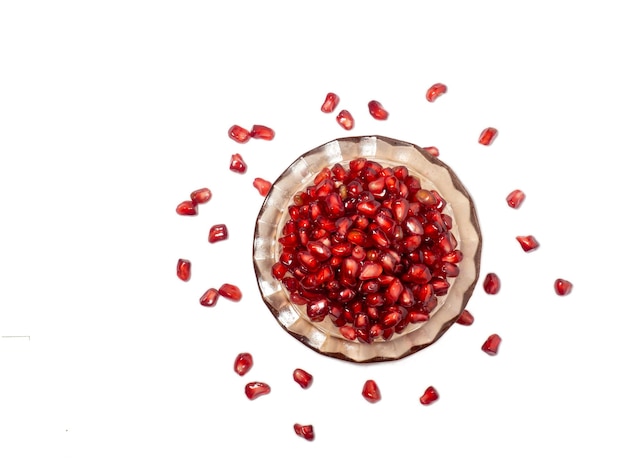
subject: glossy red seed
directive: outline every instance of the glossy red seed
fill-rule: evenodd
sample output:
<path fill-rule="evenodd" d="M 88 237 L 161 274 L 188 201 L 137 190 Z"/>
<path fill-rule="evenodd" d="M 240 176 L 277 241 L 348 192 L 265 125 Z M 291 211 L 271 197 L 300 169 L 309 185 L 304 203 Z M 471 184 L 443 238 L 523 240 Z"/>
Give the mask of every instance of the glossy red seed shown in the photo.
<path fill-rule="evenodd" d="M 340 326 L 339 330 L 342 336 L 346 339 L 350 341 L 352 341 L 356 339 L 356 330 L 351 326 L 346 325 L 341 327 Z"/>
<path fill-rule="evenodd" d="M 381 396 L 379 388 L 375 381 L 370 379 L 365 382 L 362 391 L 362 395 L 369 403 L 374 403 L 378 402 L 381 398 Z"/>
<path fill-rule="evenodd" d="M 573 285 L 571 282 L 564 279 L 559 278 L 555 280 L 554 287 L 555 291 L 557 295 L 562 296 L 568 295 L 572 291 Z"/>
<path fill-rule="evenodd" d="M 501 287 L 501 282 L 498 276 L 494 273 L 488 273 L 485 278 L 483 284 L 484 289 L 487 294 L 494 295 L 498 293 Z"/>
<path fill-rule="evenodd" d="M 272 184 L 272 183 L 264 179 L 260 178 L 255 178 L 253 182 L 253 185 L 258 191 L 261 196 L 266 196 L 269 192 L 271 188 Z"/>
<path fill-rule="evenodd" d="M 296 423 L 294 427 L 295 434 L 309 441 L 313 441 L 315 437 L 313 425 L 303 425 Z"/>
<path fill-rule="evenodd" d="M 247 165 L 240 154 L 236 153 L 231 156 L 230 164 L 229 169 L 234 172 L 238 173 L 243 174 L 247 171 Z"/>
<path fill-rule="evenodd" d="M 237 302 L 241 300 L 242 296 L 241 290 L 235 285 L 227 283 L 224 283 L 218 290 L 218 292 L 221 296 L 233 301 Z"/>
<path fill-rule="evenodd" d="M 496 137 L 497 137 L 498 133 L 497 129 L 496 129 L 492 127 L 488 127 L 481 132 L 478 142 L 483 145 L 488 146 L 492 144 Z"/>
<path fill-rule="evenodd" d="M 235 360 L 234 365 L 234 369 L 237 374 L 241 376 L 245 375 L 253 366 L 253 358 L 251 354 L 246 352 L 247 353 L 242 353 L 238 354 Z"/>
<path fill-rule="evenodd" d="M 340 126 L 347 130 L 351 130 L 354 126 L 354 119 L 350 112 L 346 110 L 343 110 L 338 113 L 336 119 Z"/>
<path fill-rule="evenodd" d="M 200 298 L 200 305 L 207 307 L 214 307 L 217 302 L 219 298 L 219 293 L 217 289 L 213 288 L 209 288 Z"/>
<path fill-rule="evenodd" d="M 432 386 L 428 386 L 430 387 L 427 387 L 423 394 L 420 398 L 420 403 L 423 405 L 429 405 L 438 400 L 439 398 L 439 394 L 437 390 Z"/>
<path fill-rule="evenodd" d="M 244 390 L 246 395 L 248 399 L 253 400 L 261 396 L 269 394 L 271 390 L 270 386 L 265 383 L 261 382 L 251 382 L 246 384 Z"/>
<path fill-rule="evenodd" d="M 179 259 L 177 263 L 177 277 L 183 281 L 188 281 L 191 276 L 191 262 L 186 259 Z"/>
<path fill-rule="evenodd" d="M 302 389 L 307 389 L 312 385 L 313 377 L 311 374 L 302 369 L 298 368 L 293 371 L 293 377 L 294 381 L 300 385 Z"/>
<path fill-rule="evenodd" d="M 447 86 L 441 83 L 435 83 L 427 90 L 426 94 L 426 98 L 428 102 L 433 102 L 442 95 L 447 92 Z"/>
<path fill-rule="evenodd" d="M 226 224 L 216 224 L 211 227 L 209 231 L 209 235 L 208 240 L 210 243 L 214 243 L 228 239 L 228 230 Z"/>
<path fill-rule="evenodd" d="M 433 157 L 437 158 L 438 157 L 440 156 L 440 153 L 438 148 L 434 146 L 430 146 L 428 147 L 424 147 L 423 150 L 425 151 Z"/>
<path fill-rule="evenodd" d="M 212 192 L 207 188 L 202 188 L 192 192 L 190 195 L 191 201 L 195 204 L 202 204 L 208 202 L 212 196 Z"/>
<path fill-rule="evenodd" d="M 250 138 L 250 132 L 244 128 L 238 125 L 233 125 L 228 131 L 229 137 L 239 143 L 243 143 L 247 142 Z"/>
<path fill-rule="evenodd" d="M 275 131 L 269 127 L 262 125 L 256 124 L 251 127 L 250 133 L 250 137 L 257 139 L 268 140 L 272 140 L 275 136 Z"/>
<path fill-rule="evenodd" d="M 501 341 L 501 337 L 497 334 L 491 334 L 483 344 L 481 349 L 486 353 L 493 356 L 497 354 Z"/>
<path fill-rule="evenodd" d="M 176 208 L 176 213 L 180 215 L 193 216 L 197 215 L 197 204 L 190 200 L 188 201 L 184 201 L 179 204 Z"/>
<path fill-rule="evenodd" d="M 507 204 L 512 208 L 519 208 L 520 206 L 523 202 L 525 198 L 525 194 L 522 190 L 516 189 L 511 192 L 506 198 Z"/>
<path fill-rule="evenodd" d="M 386 120 L 390 114 L 384 108 L 380 102 L 373 100 L 368 103 L 369 114 L 373 117 L 378 120 Z"/>
<path fill-rule="evenodd" d="M 522 249 L 526 252 L 532 251 L 538 249 L 539 245 L 538 241 L 531 235 L 526 236 L 517 236 L 516 239 L 519 243 Z"/>
<path fill-rule="evenodd" d="M 328 93 L 321 107 L 321 111 L 325 113 L 332 113 L 336 108 L 339 102 L 339 98 L 337 94 L 330 92 L 332 93 Z"/>
<path fill-rule="evenodd" d="M 474 321 L 474 317 L 473 316 L 469 311 L 465 309 L 458 318 L 456 322 L 457 323 L 461 325 L 467 326 L 472 325 Z"/>

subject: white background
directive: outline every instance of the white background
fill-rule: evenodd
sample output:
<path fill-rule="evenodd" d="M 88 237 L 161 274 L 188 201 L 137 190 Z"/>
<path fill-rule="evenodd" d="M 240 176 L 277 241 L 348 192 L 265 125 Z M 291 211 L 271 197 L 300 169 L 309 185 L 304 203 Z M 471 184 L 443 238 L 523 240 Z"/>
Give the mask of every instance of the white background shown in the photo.
<path fill-rule="evenodd" d="M 268 463 L 278 468 L 569 468 L 624 469 L 624 335 L 622 218 L 625 91 L 623 16 L 617 2 L 412 2 L 327 2 L 212 2 L 170 1 L 44 2 L 11 0 L 0 3 L 0 466 L 7 469 L 246 468 Z M 380 134 L 425 146 L 436 145 L 475 198 L 484 238 L 482 273 L 497 272 L 504 283 L 498 296 L 487 296 L 479 287 L 467 306 L 477 319 L 471 327 L 455 326 L 434 346 L 398 362 L 363 366 L 323 357 L 298 343 L 280 328 L 260 299 L 251 263 L 252 231 L 262 199 L 250 183 L 257 176 L 273 181 L 298 155 L 335 137 Z M 349 133 L 318 109 L 328 91 L 336 92 L 357 123 Z M 248 127 L 258 122 L 276 129 L 276 139 L 238 144 L 226 137 L 232 123 Z M 197 303 L 203 292 L 224 282 L 239 284 L 244 294 L 239 304 L 222 299 L 212 310 Z M 214 197 L 195 218 L 178 217 L 173 209 L 196 188 L 211 187 Z M 242 392 L 245 382 L 263 380 L 272 386 L 271 394 L 250 402 Z M 240 378 L 231 369 L 237 352 L 251 351 L 256 363 L 248 375 Z M 384 398 L 369 405 L 360 395 L 364 380 L 376 379 Z M 225 222 L 232 235 L 215 246 L 206 242 L 209 226 Z M 503 337 L 499 355 L 490 358 L 479 347 L 491 332 Z M 302 391 L 290 376 L 296 366 L 314 374 L 314 386 Z M 520 210 L 510 210 L 503 198 L 514 188 L 522 188 L 528 196 Z M 367 112 L 367 101 L 379 100 L 391 114 L 386 122 L 375 121 Z M 192 280 L 185 284 L 175 277 L 176 260 L 192 259 Z M 551 283 L 559 276 L 573 281 L 574 291 L 567 297 L 556 297 Z M 533 234 L 542 245 L 536 252 L 523 253 L 514 236 Z M 314 424 L 317 438 L 310 443 L 294 435 L 293 423 Z M 228 171 L 230 155 L 239 151 L 249 166 L 245 176 Z M 443 81 L 450 91 L 432 104 L 424 99 L 428 86 Z M 490 148 L 476 143 L 481 129 L 495 126 L 501 133 Z M 441 400 L 426 408 L 417 399 L 429 384 L 439 389 Z"/>

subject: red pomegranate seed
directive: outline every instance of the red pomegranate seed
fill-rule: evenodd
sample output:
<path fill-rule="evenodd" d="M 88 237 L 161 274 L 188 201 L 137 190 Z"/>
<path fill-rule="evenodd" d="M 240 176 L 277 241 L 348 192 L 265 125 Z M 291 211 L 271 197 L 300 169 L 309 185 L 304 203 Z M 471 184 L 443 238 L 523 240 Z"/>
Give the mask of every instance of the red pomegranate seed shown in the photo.
<path fill-rule="evenodd" d="M 269 192 L 271 188 L 272 184 L 272 183 L 264 179 L 260 178 L 255 178 L 253 182 L 253 185 L 258 191 L 261 196 L 266 196 Z"/>
<path fill-rule="evenodd" d="M 177 263 L 177 277 L 183 281 L 189 281 L 191 274 L 191 262 L 186 259 L 179 259 Z"/>
<path fill-rule="evenodd" d="M 429 146 L 431 147 L 424 147 L 423 150 L 425 151 L 432 156 L 432 157 L 437 158 L 440 156 L 440 153 L 438 148 L 434 146 Z"/>
<path fill-rule="evenodd" d="M 238 354 L 235 360 L 234 365 L 234 369 L 237 374 L 241 376 L 245 375 L 253 366 L 253 358 L 251 354 L 246 352 L 247 353 L 242 353 Z"/>
<path fill-rule="evenodd" d="M 427 387 L 423 394 L 420 398 L 420 403 L 423 405 L 429 405 L 438 400 L 439 398 L 439 394 L 437 390 L 432 386 L 428 386 L 430 387 Z"/>
<path fill-rule="evenodd" d="M 487 146 L 491 145 L 496 137 L 497 137 L 498 133 L 497 129 L 496 129 L 492 127 L 488 127 L 481 132 L 478 142 L 483 145 Z"/>
<path fill-rule="evenodd" d="M 379 401 L 381 397 L 380 391 L 375 381 L 370 379 L 366 381 L 363 387 L 362 391 L 362 395 L 367 401 L 371 403 L 375 403 Z"/>
<path fill-rule="evenodd" d="M 501 341 L 501 337 L 497 334 L 491 334 L 487 339 L 483 345 L 481 349 L 486 353 L 493 356 L 497 354 Z"/>
<path fill-rule="evenodd" d="M 456 322 L 459 324 L 466 326 L 472 325 L 474 321 L 474 318 L 472 314 L 467 310 L 463 310 L 461 314 L 458 318 Z"/>
<path fill-rule="evenodd" d="M 313 377 L 311 374 L 302 369 L 298 368 L 294 370 L 293 375 L 294 380 L 304 389 L 306 389 L 310 387 L 312 383 Z"/>
<path fill-rule="evenodd" d="M 309 441 L 313 441 L 315 437 L 313 425 L 303 425 L 296 423 L 294 427 L 295 434 Z"/>
<path fill-rule="evenodd" d="M 351 130 L 354 126 L 354 120 L 350 112 L 346 110 L 343 110 L 338 113 L 336 119 L 340 126 L 347 130 Z"/>
<path fill-rule="evenodd" d="M 242 157 L 239 153 L 231 155 L 230 166 L 230 170 L 237 173 L 244 174 L 247 170 L 247 165 L 244 161 Z"/>
<path fill-rule="evenodd" d="M 243 143 L 247 142 L 250 138 L 250 132 L 244 128 L 238 125 L 233 125 L 228 131 L 229 137 L 239 143 Z"/>
<path fill-rule="evenodd" d="M 192 192 L 190 195 L 191 201 L 195 204 L 202 204 L 208 202 L 212 196 L 212 192 L 207 188 L 202 188 Z"/>
<path fill-rule="evenodd" d="M 180 215 L 194 216 L 197 215 L 197 204 L 190 200 L 188 201 L 184 201 L 179 204 L 176 208 L 176 213 Z"/>
<path fill-rule="evenodd" d="M 341 327 L 340 326 L 339 330 L 342 336 L 346 339 L 352 341 L 356 339 L 356 330 L 351 326 L 346 325 Z"/>
<path fill-rule="evenodd" d="M 271 140 L 274 138 L 275 134 L 274 130 L 266 126 L 256 124 L 252 126 L 250 133 L 250 137 L 257 139 L 267 140 Z"/>
<path fill-rule="evenodd" d="M 200 305 L 207 307 L 214 307 L 217 302 L 219 297 L 219 293 L 217 289 L 213 288 L 209 288 L 202 296 L 200 299 Z"/>
<path fill-rule="evenodd" d="M 378 120 L 387 120 L 389 113 L 384 108 L 380 102 L 373 100 L 368 103 L 369 114 L 373 117 Z"/>
<path fill-rule="evenodd" d="M 507 204 L 512 208 L 519 208 L 520 206 L 523 202 L 525 198 L 525 194 L 522 190 L 517 189 L 513 191 L 506 197 Z"/>
<path fill-rule="evenodd" d="M 321 111 L 325 113 L 332 113 L 336 108 L 339 102 L 339 98 L 337 94 L 330 92 L 332 93 L 328 93 L 326 97 L 324 102 L 321 107 Z"/>
<path fill-rule="evenodd" d="M 426 93 L 426 97 L 427 101 L 432 102 L 433 102 L 439 97 L 443 94 L 447 92 L 447 86 L 441 83 L 436 83 L 429 88 Z"/>
<path fill-rule="evenodd" d="M 484 289 L 487 294 L 494 295 L 498 293 L 501 287 L 501 283 L 499 277 L 494 273 L 488 273 L 485 278 L 483 284 Z"/>
<path fill-rule="evenodd" d="M 560 278 L 555 281 L 554 285 L 555 291 L 558 295 L 563 296 L 568 295 L 571 291 L 573 287 L 573 285 L 571 282 Z"/>
<path fill-rule="evenodd" d="M 241 300 L 242 296 L 241 290 L 236 286 L 232 284 L 224 283 L 218 290 L 218 292 L 221 296 L 233 301 L 237 302 Z"/>
<path fill-rule="evenodd" d="M 539 243 L 538 242 L 532 235 L 527 235 L 529 236 L 517 236 L 516 238 L 522 248 L 525 252 L 527 252 L 535 250 L 539 247 Z"/>
<path fill-rule="evenodd" d="M 211 227 L 209 231 L 209 235 L 208 240 L 210 243 L 214 243 L 228 239 L 228 230 L 226 224 L 216 224 Z"/>
<path fill-rule="evenodd" d="M 254 400 L 260 396 L 269 394 L 271 390 L 270 386 L 265 383 L 259 382 L 251 382 L 246 384 L 244 389 L 246 395 L 250 400 Z"/>

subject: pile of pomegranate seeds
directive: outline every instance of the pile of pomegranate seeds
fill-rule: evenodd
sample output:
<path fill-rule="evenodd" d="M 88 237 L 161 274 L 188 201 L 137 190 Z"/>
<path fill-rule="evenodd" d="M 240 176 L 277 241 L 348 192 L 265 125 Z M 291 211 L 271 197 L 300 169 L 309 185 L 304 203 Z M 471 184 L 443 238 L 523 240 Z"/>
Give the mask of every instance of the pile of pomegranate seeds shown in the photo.
<path fill-rule="evenodd" d="M 390 114 L 384 108 L 380 102 L 373 100 L 368 103 L 368 107 L 370 115 L 375 119 L 380 120 L 386 120 Z"/>
<path fill-rule="evenodd" d="M 311 374 L 302 369 L 298 368 L 294 370 L 293 375 L 294 381 L 300 385 L 302 389 L 307 389 L 312 385 L 313 377 Z"/>
<path fill-rule="evenodd" d="M 525 198 L 525 194 L 522 190 L 516 189 L 511 192 L 506 198 L 507 204 L 512 208 L 516 209 L 520 207 L 520 206 L 523 202 Z"/>
<path fill-rule="evenodd" d="M 189 280 L 191 276 L 191 261 L 184 259 L 179 259 L 177 263 L 177 274 L 178 278 L 185 282 Z"/>
<path fill-rule="evenodd" d="M 374 161 L 357 157 L 345 167 L 337 164 L 320 172 L 309 187 L 295 195 L 288 209 L 290 217 L 282 229 L 280 260 L 273 266 L 272 274 L 282 282 L 294 303 L 304 305 L 309 319 L 318 323 L 328 317 L 346 339 L 369 343 L 378 338 L 386 340 L 403 331 L 409 323 L 425 322 L 438 303 L 438 297 L 446 295 L 452 278 L 458 275 L 462 253 L 456 249 L 457 241 L 451 231 L 453 222 L 450 216 L 443 213 L 446 203 L 436 191 L 422 188 L 419 178 L 410 175 L 405 166 L 385 167 Z"/>
<path fill-rule="evenodd" d="M 534 251 L 539 247 L 539 243 L 532 234 L 527 236 L 517 236 L 516 238 L 520 245 L 522 249 L 526 252 Z"/>
<path fill-rule="evenodd" d="M 447 86 L 441 83 L 436 83 L 429 88 L 426 93 L 426 97 L 427 101 L 432 102 L 433 102 L 439 97 L 443 94 L 447 92 Z"/>
<path fill-rule="evenodd" d="M 501 283 L 499 277 L 494 273 L 488 273 L 485 278 L 483 284 L 484 289 L 487 294 L 494 295 L 498 293 L 501 287 Z"/>
<path fill-rule="evenodd" d="M 261 396 L 269 394 L 271 390 L 270 386 L 265 383 L 261 382 L 251 382 L 246 384 L 244 388 L 245 393 L 249 400 L 253 400 Z"/>
<path fill-rule="evenodd" d="M 362 395 L 368 402 L 373 403 L 380 401 L 381 395 L 379 388 L 377 384 L 374 380 L 368 379 L 364 384 L 362 391 Z"/>
<path fill-rule="evenodd" d="M 573 285 L 571 282 L 564 279 L 559 278 L 555 280 L 554 287 L 555 291 L 558 295 L 563 296 L 567 295 L 572 291 Z"/>
<path fill-rule="evenodd" d="M 209 231 L 209 235 L 208 240 L 210 243 L 214 243 L 228 239 L 228 230 L 226 224 L 216 224 L 211 227 Z"/>
<path fill-rule="evenodd" d="M 501 337 L 497 334 L 491 334 L 487 339 L 482 346 L 482 350 L 489 355 L 497 355 L 498 351 L 501 341 Z"/>
<path fill-rule="evenodd" d="M 234 367 L 235 372 L 239 375 L 242 376 L 249 372 L 253 365 L 253 356 L 249 353 L 241 353 L 237 355 L 235 360 Z"/>
<path fill-rule="evenodd" d="M 433 403 L 435 401 L 439 399 L 439 394 L 437 390 L 432 386 L 429 386 L 424 392 L 423 394 L 420 398 L 420 403 L 423 405 L 429 405 Z"/>
<path fill-rule="evenodd" d="M 496 137 L 497 137 L 498 133 L 497 129 L 496 129 L 492 127 L 488 127 L 482 131 L 479 137 L 478 142 L 483 145 L 488 146 L 492 144 Z"/>
<path fill-rule="evenodd" d="M 345 109 L 341 111 L 337 115 L 336 119 L 340 126 L 344 128 L 346 130 L 351 130 L 354 126 L 354 119 L 351 113 Z"/>
<path fill-rule="evenodd" d="M 309 441 L 313 441 L 315 437 L 313 425 L 303 425 L 296 423 L 294 427 L 295 434 Z"/>
<path fill-rule="evenodd" d="M 231 157 L 229 169 L 234 172 L 241 174 L 244 174 L 247 170 L 247 165 L 244 161 L 242 157 L 239 153 L 235 153 Z"/>

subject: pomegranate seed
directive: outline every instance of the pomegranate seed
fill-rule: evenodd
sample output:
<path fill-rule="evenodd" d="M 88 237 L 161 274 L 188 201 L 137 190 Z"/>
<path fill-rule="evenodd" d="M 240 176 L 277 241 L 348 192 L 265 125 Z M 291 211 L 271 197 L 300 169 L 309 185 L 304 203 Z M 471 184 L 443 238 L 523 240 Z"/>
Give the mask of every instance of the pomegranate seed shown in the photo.
<path fill-rule="evenodd" d="M 324 102 L 321 107 L 321 111 L 325 113 L 332 113 L 336 108 L 339 102 L 339 98 L 337 94 L 330 92 L 332 93 L 328 93 L 326 97 Z"/>
<path fill-rule="evenodd" d="M 348 340 L 352 341 L 356 339 L 356 330 L 351 326 L 347 326 L 347 325 L 339 328 L 339 330 L 343 337 Z"/>
<path fill-rule="evenodd" d="M 527 252 L 535 250 L 539 247 L 539 243 L 538 242 L 533 236 L 529 235 L 530 236 L 517 236 L 516 238 L 522 248 L 525 252 Z"/>
<path fill-rule="evenodd" d="M 183 281 L 189 281 L 191 274 L 191 261 L 184 259 L 179 259 L 177 263 L 177 277 Z"/>
<path fill-rule="evenodd" d="M 439 157 L 440 153 L 438 148 L 434 146 L 429 146 L 431 147 L 424 147 L 423 150 L 425 151 L 433 157 L 435 158 Z"/>
<path fill-rule="evenodd" d="M 225 283 L 218 289 L 218 293 L 222 296 L 231 300 L 237 302 L 241 300 L 242 296 L 241 290 L 237 286 Z"/>
<path fill-rule="evenodd" d="M 231 155 L 230 166 L 230 170 L 237 173 L 244 174 L 247 170 L 247 165 L 244 161 L 242 157 L 239 153 Z"/>
<path fill-rule="evenodd" d="M 432 386 L 428 386 L 422 396 L 420 398 L 420 403 L 423 405 L 429 405 L 438 400 L 439 398 L 439 394 L 437 390 Z"/>
<path fill-rule="evenodd" d="M 207 188 L 202 188 L 192 192 L 190 195 L 191 201 L 195 204 L 202 204 L 208 202 L 212 196 L 212 192 Z"/>
<path fill-rule="evenodd" d="M 253 185 L 258 191 L 261 196 L 266 196 L 269 192 L 271 188 L 272 184 L 272 183 L 264 179 L 260 178 L 255 178 L 253 182 Z"/>
<path fill-rule="evenodd" d="M 253 366 L 253 359 L 251 353 L 241 353 L 237 355 L 234 364 L 234 369 L 237 374 L 241 376 L 245 375 Z"/>
<path fill-rule="evenodd" d="M 429 88 L 426 93 L 426 97 L 427 101 L 432 102 L 433 102 L 439 97 L 443 94 L 447 92 L 447 86 L 441 83 L 436 83 Z"/>
<path fill-rule="evenodd" d="M 373 380 L 367 380 L 364 385 L 362 391 L 362 395 L 367 401 L 371 403 L 375 403 L 379 401 L 381 397 L 380 391 L 375 381 Z"/>
<path fill-rule="evenodd" d="M 264 383 L 260 382 L 251 382 L 246 384 L 244 389 L 246 395 L 250 400 L 254 400 L 260 396 L 269 394 L 271 390 L 270 386 Z"/>
<path fill-rule="evenodd" d="M 209 288 L 202 296 L 200 299 L 200 305 L 207 307 L 212 307 L 216 304 L 219 297 L 219 293 L 217 289 L 213 288 Z"/>
<path fill-rule="evenodd" d="M 354 120 L 350 112 L 346 110 L 343 110 L 338 113 L 336 119 L 340 126 L 347 130 L 351 130 L 354 126 Z"/>
<path fill-rule="evenodd" d="M 297 424 L 298 423 L 294 424 L 294 430 L 296 434 L 297 435 L 309 441 L 313 441 L 315 437 L 314 433 L 314 429 L 312 425 L 305 425 Z"/>
<path fill-rule="evenodd" d="M 481 132 L 478 142 L 483 145 L 487 146 L 491 145 L 498 134 L 498 130 L 492 127 L 488 127 Z"/>
<path fill-rule="evenodd" d="M 257 139 L 267 140 L 271 140 L 274 138 L 275 134 L 274 130 L 266 126 L 256 124 L 252 126 L 250 133 L 250 137 Z"/>
<path fill-rule="evenodd" d="M 487 339 L 483 345 L 481 349 L 486 353 L 493 356 L 497 354 L 501 341 L 501 337 L 497 334 L 491 334 Z"/>
<path fill-rule="evenodd" d="M 458 318 L 456 322 L 457 323 L 466 326 L 472 325 L 474 321 L 474 318 L 472 314 L 467 310 L 463 310 L 461 314 Z"/>
<path fill-rule="evenodd" d="M 209 231 L 209 235 L 208 240 L 210 243 L 214 243 L 228 239 L 228 230 L 226 224 L 216 224 L 211 227 Z"/>
<path fill-rule="evenodd" d="M 564 279 L 559 278 L 555 281 L 554 285 L 555 291 L 558 295 L 563 296 L 568 295 L 571 291 L 573 287 L 572 283 Z"/>
<path fill-rule="evenodd" d="M 229 137 L 239 143 L 243 143 L 247 142 L 250 138 L 250 132 L 244 128 L 238 125 L 233 125 L 228 131 Z"/>
<path fill-rule="evenodd" d="M 488 273 L 485 278 L 483 285 L 484 289 L 487 294 L 494 295 L 498 293 L 501 287 L 501 283 L 499 277 L 494 273 Z"/>
<path fill-rule="evenodd" d="M 194 216 L 197 215 L 197 204 L 190 200 L 188 201 L 184 201 L 179 204 L 176 208 L 176 213 L 180 215 Z"/>
<path fill-rule="evenodd" d="M 368 104 L 369 114 L 370 112 L 371 116 L 378 120 L 386 120 L 389 114 L 384 108 L 380 102 L 372 100 Z"/>
<path fill-rule="evenodd" d="M 520 206 L 523 202 L 525 198 L 525 194 L 522 190 L 517 189 L 513 191 L 506 197 L 507 204 L 512 208 L 519 208 Z"/>
<path fill-rule="evenodd" d="M 302 369 L 298 368 L 294 370 L 293 375 L 294 380 L 304 389 L 306 389 L 310 387 L 312 383 L 313 377 L 312 375 Z"/>

